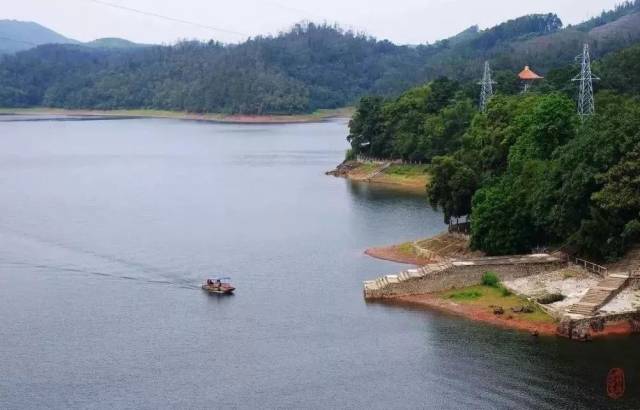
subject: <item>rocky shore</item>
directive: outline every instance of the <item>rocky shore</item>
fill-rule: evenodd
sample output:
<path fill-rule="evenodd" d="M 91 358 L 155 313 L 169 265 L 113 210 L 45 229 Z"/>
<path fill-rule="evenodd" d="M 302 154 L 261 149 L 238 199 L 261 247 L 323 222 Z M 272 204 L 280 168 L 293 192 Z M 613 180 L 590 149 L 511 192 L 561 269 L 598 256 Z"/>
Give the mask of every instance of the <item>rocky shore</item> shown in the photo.
<path fill-rule="evenodd" d="M 588 263 L 581 265 L 562 253 L 496 257 L 484 257 L 468 250 L 468 239 L 459 234 L 442 234 L 433 238 L 382 248 L 367 249 L 366 254 L 377 258 L 415 265 L 418 267 L 364 282 L 364 293 L 366 301 L 398 305 L 407 305 L 436 309 L 497 326 L 530 332 L 536 335 L 556 335 L 579 341 L 586 341 L 602 337 L 640 333 L 640 271 L 636 271 L 639 252 L 631 251 L 623 261 L 611 266 L 612 273 L 604 267 Z M 482 285 L 481 277 L 489 272 L 499 279 L 499 290 Z M 589 271 L 586 266 L 597 266 Z M 598 297 L 603 300 L 596 303 Z"/>

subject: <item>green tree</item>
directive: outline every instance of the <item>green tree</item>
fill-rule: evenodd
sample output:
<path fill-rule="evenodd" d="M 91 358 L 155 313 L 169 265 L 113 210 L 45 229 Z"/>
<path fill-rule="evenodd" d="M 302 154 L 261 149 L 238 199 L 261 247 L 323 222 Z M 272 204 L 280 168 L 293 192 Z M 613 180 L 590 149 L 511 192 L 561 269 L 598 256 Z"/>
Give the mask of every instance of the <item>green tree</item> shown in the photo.
<path fill-rule="evenodd" d="M 473 215 L 471 221 L 471 229 L 472 235 L 471 244 L 472 248 L 482 250 L 490 255 L 513 254 L 525 252 L 535 245 L 535 240 L 529 228 L 533 225 L 520 189 L 509 179 L 503 179 L 480 189 L 473 198 Z"/>
<path fill-rule="evenodd" d="M 478 186 L 478 177 L 476 173 L 464 163 L 456 159 L 452 156 L 443 156 L 434 158 L 431 170 L 432 178 L 427 188 L 428 198 L 431 205 L 434 209 L 441 209 L 444 214 L 444 219 L 445 223 L 449 224 L 452 218 L 459 218 L 471 214 L 471 200 Z"/>
<path fill-rule="evenodd" d="M 640 239 L 640 143 L 635 148 L 624 156 L 621 161 L 599 179 L 605 184 L 601 190 L 593 194 L 593 206 L 591 210 L 590 218 L 585 220 L 582 225 L 577 239 L 582 248 L 588 253 L 604 259 L 611 259 L 621 256 L 628 247 Z"/>
<path fill-rule="evenodd" d="M 537 96 L 534 107 L 515 118 L 515 125 L 519 134 L 517 141 L 511 148 L 509 154 L 509 163 L 511 164 L 530 159 L 548 159 L 556 148 L 565 144 L 574 137 L 577 123 L 575 112 L 575 104 L 566 96 L 556 93 L 547 95 Z"/>
<path fill-rule="evenodd" d="M 383 108 L 384 100 L 380 97 L 363 97 L 360 101 L 355 113 L 349 123 L 349 134 L 347 138 L 355 155 L 362 154 L 377 157 L 384 157 L 388 156 L 391 150 L 391 141 L 385 138 L 385 128 L 383 112 Z"/>

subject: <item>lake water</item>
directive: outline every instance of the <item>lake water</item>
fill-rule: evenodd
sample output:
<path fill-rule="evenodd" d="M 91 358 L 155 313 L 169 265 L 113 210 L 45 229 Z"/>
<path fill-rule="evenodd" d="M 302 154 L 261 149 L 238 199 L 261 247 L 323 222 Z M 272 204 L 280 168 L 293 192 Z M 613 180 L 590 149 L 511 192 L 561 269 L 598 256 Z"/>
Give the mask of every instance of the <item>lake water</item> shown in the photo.
<path fill-rule="evenodd" d="M 443 229 L 442 216 L 426 206 L 424 198 L 357 184 L 323 175 L 342 159 L 345 149 L 346 122 L 297 125 L 230 125 L 163 120 L 57 121 L 0 121 L 0 408 L 77 409 L 127 408 L 146 409 L 171 408 L 476 408 L 640 408 L 639 338 L 580 344 L 554 338 L 536 339 L 524 333 L 502 330 L 435 312 L 364 303 L 361 281 L 400 270 L 401 266 L 364 257 L 364 248 L 433 235 Z M 198 288 L 203 278 L 220 274 L 232 276 L 238 289 L 234 297 L 211 297 Z M 615 403 L 606 399 L 605 378 L 610 368 L 621 367 L 626 371 L 627 395 Z"/>

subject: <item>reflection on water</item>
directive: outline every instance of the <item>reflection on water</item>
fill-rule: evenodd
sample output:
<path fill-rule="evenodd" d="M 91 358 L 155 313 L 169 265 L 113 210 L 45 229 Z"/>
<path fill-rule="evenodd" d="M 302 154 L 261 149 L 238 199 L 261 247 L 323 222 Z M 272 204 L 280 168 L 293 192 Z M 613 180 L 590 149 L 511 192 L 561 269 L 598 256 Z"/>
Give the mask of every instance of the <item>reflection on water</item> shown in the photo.
<path fill-rule="evenodd" d="M 121 115 L 123 116 L 107 116 L 67 115 L 58 115 L 54 114 L 48 115 L 45 114 L 41 115 L 18 115 L 7 113 L 0 113 L 0 122 L 31 122 L 74 121 L 72 122 L 81 121 L 103 121 L 116 120 L 133 119 L 136 117 Z"/>
<path fill-rule="evenodd" d="M 429 236 L 443 230 L 442 216 L 427 206 L 425 197 L 324 176 L 344 157 L 346 128 L 345 122 L 298 125 L 248 126 L 161 120 L 77 122 L 0 122 L 0 313 L 0 408 L 521 408 L 640 407 L 637 337 L 580 344 L 553 338 L 534 339 L 527 334 L 492 328 L 442 313 L 363 302 L 361 281 L 401 269 L 398 265 L 369 258 L 362 253 L 365 248 Z M 232 276 L 238 292 L 232 297 L 211 296 L 199 289 L 203 279 L 218 275 Z M 606 398 L 605 377 L 612 366 L 625 369 L 627 388 L 623 398 L 613 403 Z"/>
<path fill-rule="evenodd" d="M 392 185 L 378 184 L 371 184 L 360 181 L 347 181 L 347 185 L 354 196 L 367 200 L 385 200 L 394 201 L 400 198 L 411 198 L 420 197 L 426 199 L 426 192 L 422 192 L 421 190 L 410 190 L 401 187 L 399 188 Z"/>

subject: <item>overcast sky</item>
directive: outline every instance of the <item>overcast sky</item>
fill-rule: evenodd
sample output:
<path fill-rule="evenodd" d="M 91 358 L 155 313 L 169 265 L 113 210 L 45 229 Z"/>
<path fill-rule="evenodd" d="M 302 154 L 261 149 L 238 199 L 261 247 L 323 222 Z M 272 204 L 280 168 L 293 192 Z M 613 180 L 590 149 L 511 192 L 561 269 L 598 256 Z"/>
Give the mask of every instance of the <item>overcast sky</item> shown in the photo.
<path fill-rule="evenodd" d="M 419 44 L 449 37 L 474 24 L 485 28 L 525 14 L 554 12 L 558 14 L 565 24 L 576 23 L 598 14 L 604 9 L 609 9 L 622 0 L 535 0 L 529 1 L 507 0 L 276 0 L 18 0 L 5 1 L 0 10 L 0 18 L 35 21 L 71 38 L 86 41 L 102 37 L 121 37 L 144 43 L 172 43 L 179 39 L 214 39 L 226 42 L 237 42 L 245 39 L 247 35 L 274 34 L 302 20 L 337 22 L 343 26 L 367 33 L 381 39 L 385 38 L 397 43 Z M 218 31 L 140 14 L 99 4 L 101 1 L 230 31 Z"/>

